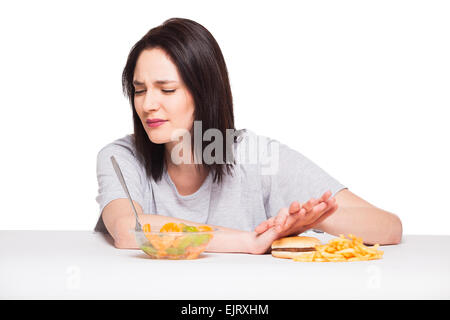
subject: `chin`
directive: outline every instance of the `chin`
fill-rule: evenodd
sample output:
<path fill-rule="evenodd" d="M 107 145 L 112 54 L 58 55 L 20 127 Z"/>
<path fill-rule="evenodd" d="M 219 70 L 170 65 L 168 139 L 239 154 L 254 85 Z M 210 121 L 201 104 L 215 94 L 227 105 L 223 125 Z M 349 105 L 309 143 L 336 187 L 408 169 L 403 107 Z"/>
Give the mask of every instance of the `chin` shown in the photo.
<path fill-rule="evenodd" d="M 164 144 L 170 141 L 166 134 L 164 134 L 153 132 L 150 131 L 149 133 L 147 130 L 147 135 L 151 142 L 157 144 Z"/>

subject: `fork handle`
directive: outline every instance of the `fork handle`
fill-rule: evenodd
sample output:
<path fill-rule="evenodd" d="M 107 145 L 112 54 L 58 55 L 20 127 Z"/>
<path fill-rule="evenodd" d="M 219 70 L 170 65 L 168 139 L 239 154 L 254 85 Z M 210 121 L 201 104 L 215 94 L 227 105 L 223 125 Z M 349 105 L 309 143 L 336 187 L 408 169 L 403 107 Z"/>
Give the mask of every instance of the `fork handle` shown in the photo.
<path fill-rule="evenodd" d="M 134 213 L 135 214 L 136 222 L 135 230 L 138 231 L 142 231 L 142 227 L 138 219 L 138 215 L 130 194 L 119 166 L 114 156 L 111 156 L 110 158 L 115 171 L 122 186 L 122 187 L 127 195 Z"/>

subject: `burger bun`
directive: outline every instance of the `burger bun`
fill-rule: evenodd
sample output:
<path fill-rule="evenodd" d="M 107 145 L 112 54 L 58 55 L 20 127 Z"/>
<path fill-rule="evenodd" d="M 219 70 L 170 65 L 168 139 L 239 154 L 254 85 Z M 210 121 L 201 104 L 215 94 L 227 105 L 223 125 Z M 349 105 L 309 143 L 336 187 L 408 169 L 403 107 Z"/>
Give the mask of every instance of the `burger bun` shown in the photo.
<path fill-rule="evenodd" d="M 306 255 L 310 254 L 315 251 L 315 246 L 321 244 L 320 240 L 313 237 L 299 236 L 289 237 L 281 238 L 273 242 L 271 247 L 272 249 L 271 253 L 273 257 L 279 258 L 292 259 L 299 256 Z M 302 252 L 295 251 L 281 251 L 275 249 L 286 249 L 293 250 L 297 249 L 306 250 L 310 250 Z"/>

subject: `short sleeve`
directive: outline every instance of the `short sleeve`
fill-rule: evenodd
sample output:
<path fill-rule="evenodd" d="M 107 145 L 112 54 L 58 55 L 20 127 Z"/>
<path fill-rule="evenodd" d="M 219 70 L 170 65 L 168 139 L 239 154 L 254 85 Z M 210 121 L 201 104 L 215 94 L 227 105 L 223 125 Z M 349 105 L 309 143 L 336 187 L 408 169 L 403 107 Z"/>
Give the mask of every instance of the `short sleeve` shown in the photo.
<path fill-rule="evenodd" d="M 112 165 L 111 156 L 114 156 L 120 168 L 125 180 L 132 199 L 142 206 L 144 198 L 143 193 L 143 180 L 141 170 L 132 149 L 123 144 L 117 143 L 111 143 L 100 150 L 97 156 L 97 170 L 98 192 L 96 199 L 99 206 L 99 211 L 100 215 L 94 231 L 107 232 L 101 216 L 103 210 L 106 205 L 113 200 L 123 198 L 128 198 L 123 189 Z"/>
<path fill-rule="evenodd" d="M 282 207 L 288 207 L 292 201 L 297 201 L 304 203 L 313 197 L 318 198 L 324 194 L 327 190 L 331 191 L 333 196 L 339 191 L 346 188 L 345 186 L 308 158 L 303 155 L 299 152 L 276 140 L 265 137 L 260 138 L 264 140 L 260 145 L 259 155 L 262 157 L 259 160 L 262 186 L 265 202 L 267 217 L 275 216 Z"/>

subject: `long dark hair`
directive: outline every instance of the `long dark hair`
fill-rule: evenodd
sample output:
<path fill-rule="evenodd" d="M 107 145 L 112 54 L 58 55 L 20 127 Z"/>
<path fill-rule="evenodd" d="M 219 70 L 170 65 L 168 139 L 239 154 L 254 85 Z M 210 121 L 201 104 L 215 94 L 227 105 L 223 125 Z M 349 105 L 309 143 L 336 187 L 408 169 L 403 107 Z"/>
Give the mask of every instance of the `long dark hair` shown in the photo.
<path fill-rule="evenodd" d="M 201 121 L 203 131 L 212 128 L 217 129 L 222 133 L 222 137 L 226 137 L 226 129 L 235 129 L 232 96 L 226 64 L 219 46 L 210 32 L 197 22 L 188 19 L 178 18 L 170 18 L 159 26 L 153 28 L 134 45 L 129 54 L 122 76 L 122 85 L 124 94 L 128 97 L 133 111 L 134 135 L 135 144 L 138 155 L 146 169 L 147 176 L 157 181 L 161 179 L 165 165 L 165 159 L 164 144 L 155 144 L 149 138 L 135 109 L 134 100 L 135 91 L 133 83 L 133 79 L 137 58 L 144 49 L 161 48 L 166 52 L 176 66 L 181 77 L 191 94 L 195 103 L 194 121 Z M 197 166 L 197 170 L 202 165 L 213 171 L 214 178 L 213 182 L 221 183 L 225 174 L 232 174 L 233 163 L 224 162 L 209 164 L 204 163 Z M 193 150 L 194 153 L 199 152 L 203 153 L 206 143 L 202 140 L 201 150 Z M 223 156 L 230 147 L 227 142 L 223 144 Z M 191 145 L 194 149 L 194 141 L 193 126 L 191 132 L 192 141 Z"/>

